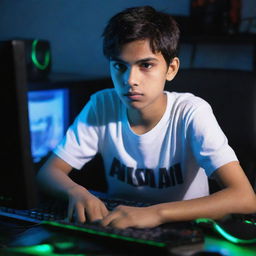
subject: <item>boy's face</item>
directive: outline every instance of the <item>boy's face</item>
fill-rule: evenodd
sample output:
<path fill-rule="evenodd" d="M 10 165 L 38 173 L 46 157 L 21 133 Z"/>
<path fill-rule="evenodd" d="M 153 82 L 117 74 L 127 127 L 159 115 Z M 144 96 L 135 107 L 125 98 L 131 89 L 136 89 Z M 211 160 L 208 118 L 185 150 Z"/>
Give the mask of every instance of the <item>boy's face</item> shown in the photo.
<path fill-rule="evenodd" d="M 166 100 L 163 92 L 166 80 L 172 80 L 177 72 L 180 63 L 176 57 L 168 67 L 164 58 L 161 53 L 153 53 L 150 47 L 148 40 L 140 40 L 128 43 L 123 46 L 121 50 L 120 55 L 110 61 L 110 70 L 115 89 L 123 103 L 129 108 L 134 108 L 138 110 L 142 110 L 146 109 L 151 110 L 156 110 L 160 107 L 165 105 Z"/>

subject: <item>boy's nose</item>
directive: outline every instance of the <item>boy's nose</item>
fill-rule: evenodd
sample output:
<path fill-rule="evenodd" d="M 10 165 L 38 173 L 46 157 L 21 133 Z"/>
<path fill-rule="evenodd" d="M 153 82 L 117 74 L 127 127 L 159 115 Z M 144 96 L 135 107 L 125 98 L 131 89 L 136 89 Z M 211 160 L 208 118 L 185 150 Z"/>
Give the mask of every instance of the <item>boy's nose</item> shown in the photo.
<path fill-rule="evenodd" d="M 135 68 L 131 68 L 127 70 L 127 72 L 126 81 L 125 81 L 127 85 L 132 86 L 138 86 L 139 84 L 139 75 L 136 69 Z"/>

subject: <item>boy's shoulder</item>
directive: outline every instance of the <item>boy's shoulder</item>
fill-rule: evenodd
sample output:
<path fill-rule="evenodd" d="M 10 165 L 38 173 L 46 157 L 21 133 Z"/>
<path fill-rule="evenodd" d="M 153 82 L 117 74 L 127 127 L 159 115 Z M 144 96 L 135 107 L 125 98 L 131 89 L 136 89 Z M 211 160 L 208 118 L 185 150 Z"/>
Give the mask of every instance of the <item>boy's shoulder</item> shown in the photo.
<path fill-rule="evenodd" d="M 197 109 L 202 107 L 211 108 L 210 104 L 206 101 L 200 97 L 188 92 L 167 92 L 169 98 L 173 108 L 176 108 L 181 109 L 187 112 L 188 111 L 194 111 Z"/>

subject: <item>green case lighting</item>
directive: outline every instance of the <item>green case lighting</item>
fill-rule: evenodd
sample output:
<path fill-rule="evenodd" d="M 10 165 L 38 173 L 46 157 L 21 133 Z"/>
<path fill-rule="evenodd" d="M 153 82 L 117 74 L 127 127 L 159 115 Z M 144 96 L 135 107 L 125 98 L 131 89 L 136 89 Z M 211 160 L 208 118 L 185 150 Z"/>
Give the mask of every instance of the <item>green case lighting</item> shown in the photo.
<path fill-rule="evenodd" d="M 50 51 L 48 50 L 45 52 L 44 61 L 43 63 L 40 63 L 37 57 L 37 46 L 39 41 L 37 40 L 33 40 L 32 45 L 31 53 L 31 57 L 32 61 L 37 68 L 41 70 L 44 70 L 49 66 L 50 62 Z"/>

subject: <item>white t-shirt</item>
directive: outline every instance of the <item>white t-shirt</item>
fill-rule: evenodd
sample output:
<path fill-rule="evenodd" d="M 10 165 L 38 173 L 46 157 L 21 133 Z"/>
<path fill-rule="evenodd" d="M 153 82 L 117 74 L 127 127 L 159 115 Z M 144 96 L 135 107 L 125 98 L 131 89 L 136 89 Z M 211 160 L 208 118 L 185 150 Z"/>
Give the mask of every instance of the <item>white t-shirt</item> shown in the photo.
<path fill-rule="evenodd" d="M 83 109 L 67 132 L 66 136 L 54 152 L 73 167 L 79 169 L 98 152 L 102 155 L 104 163 L 110 196 L 115 197 L 148 202 L 163 202 L 185 200 L 209 195 L 207 176 L 211 175 L 217 168 L 232 161 L 237 161 L 236 155 L 228 144 L 227 139 L 217 123 L 210 106 L 206 101 L 189 93 L 165 92 L 167 96 L 167 108 L 161 119 L 155 127 L 147 133 L 140 135 L 135 134 L 130 127 L 125 106 L 120 100 L 114 89 L 106 89 L 91 96 L 90 100 Z"/>

